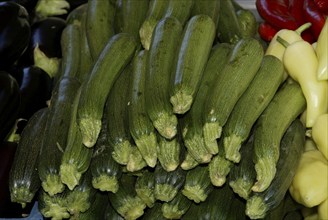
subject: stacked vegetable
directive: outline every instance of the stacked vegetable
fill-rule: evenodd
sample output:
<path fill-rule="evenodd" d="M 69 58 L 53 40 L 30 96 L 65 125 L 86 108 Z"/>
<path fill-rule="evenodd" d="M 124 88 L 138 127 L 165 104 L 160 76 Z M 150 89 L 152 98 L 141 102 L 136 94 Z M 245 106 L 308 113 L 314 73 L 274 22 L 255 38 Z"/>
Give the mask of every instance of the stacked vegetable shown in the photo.
<path fill-rule="evenodd" d="M 324 175 L 317 175 L 311 170 L 324 173 L 327 168 L 327 132 L 322 132 L 322 127 L 327 128 L 327 101 L 327 52 L 324 44 L 327 40 L 327 26 L 323 27 L 315 48 L 302 38 L 300 33 L 312 25 L 307 23 L 296 30 L 284 29 L 278 32 L 269 44 L 264 43 L 257 34 L 257 22 L 253 14 L 233 1 L 226 0 L 208 1 L 184 0 L 123 0 L 101 1 L 89 0 L 71 11 L 65 19 L 65 26 L 61 31 L 60 46 L 62 55 L 55 69 L 43 66 L 43 70 L 51 74 L 53 85 L 48 105 L 35 110 L 21 133 L 9 180 L 11 200 L 24 206 L 36 199 L 43 217 L 55 219 L 206 219 L 301 219 L 305 213 L 304 207 L 318 207 L 316 214 L 323 219 L 327 213 L 327 183 Z M 317 146 L 311 148 L 305 147 L 311 139 Z M 314 189 L 308 185 L 318 184 Z"/>

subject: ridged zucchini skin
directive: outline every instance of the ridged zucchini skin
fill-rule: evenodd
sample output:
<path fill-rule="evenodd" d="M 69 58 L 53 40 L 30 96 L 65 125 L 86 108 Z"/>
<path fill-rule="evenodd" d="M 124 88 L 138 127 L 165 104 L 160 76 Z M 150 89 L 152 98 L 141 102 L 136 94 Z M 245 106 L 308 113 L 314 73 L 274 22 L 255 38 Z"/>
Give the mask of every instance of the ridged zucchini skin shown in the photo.
<path fill-rule="evenodd" d="M 114 83 L 108 95 L 105 106 L 103 116 L 107 119 L 105 120 L 108 134 L 108 142 L 113 148 L 112 156 L 117 163 L 124 165 L 128 164 L 129 157 L 134 143 L 129 129 L 128 114 L 128 107 L 129 97 L 128 97 L 130 81 L 132 74 L 132 69 L 130 64 L 128 64 L 118 77 Z"/>
<path fill-rule="evenodd" d="M 117 212 L 110 203 L 111 202 L 109 202 L 105 210 L 104 217 L 103 219 L 106 220 L 124 220 L 124 218 L 118 213 Z"/>
<path fill-rule="evenodd" d="M 283 76 L 284 68 L 282 62 L 274 56 L 267 55 L 263 57 L 261 65 L 254 78 L 251 82 L 246 90 L 237 102 L 230 115 L 223 129 L 224 146 L 227 159 L 237 163 L 240 161 L 240 157 L 239 150 L 242 142 L 246 140 L 250 133 L 253 126 L 260 115 L 269 103 L 275 94 L 283 80 Z"/>
<path fill-rule="evenodd" d="M 189 199 L 196 203 L 204 202 L 207 198 L 210 193 L 212 192 L 213 188 L 209 174 L 209 170 L 207 165 L 203 165 L 203 166 L 200 165 L 195 167 L 195 168 L 188 171 L 187 170 L 186 179 L 181 193 Z"/>
<path fill-rule="evenodd" d="M 217 34 L 218 38 L 220 42 L 224 42 L 232 44 L 235 44 L 243 38 L 242 34 L 242 30 L 238 19 L 237 13 L 235 10 L 232 0 L 219 0 L 220 2 L 220 9 L 218 25 Z"/>
<path fill-rule="evenodd" d="M 86 31 L 87 41 L 90 48 L 91 55 L 94 60 L 97 60 L 101 52 L 106 45 L 108 41 L 114 34 L 114 24 L 115 6 L 110 1 L 88 0 L 87 4 L 86 25 Z"/>
<path fill-rule="evenodd" d="M 190 207 L 192 203 L 193 202 L 182 194 L 181 189 L 176 196 L 175 195 L 174 199 L 169 202 L 164 202 L 162 205 L 161 210 L 163 214 L 163 216 L 167 218 L 168 219 L 181 219 L 181 218 L 187 211 Z"/>
<path fill-rule="evenodd" d="M 259 41 L 253 38 L 246 38 L 239 41 L 233 48 L 228 61 L 217 80 L 211 87 L 204 105 L 203 112 L 203 131 L 206 145 L 215 144 L 217 138 L 221 138 L 222 129 L 235 105 L 238 100 L 247 88 L 255 76 L 260 66 L 264 54 L 264 50 Z"/>
<path fill-rule="evenodd" d="M 137 178 L 133 176 L 128 174 L 123 174 L 121 178 L 120 179 L 120 185 L 118 191 L 115 193 L 110 193 L 108 194 L 109 200 L 114 209 L 125 219 L 132 220 L 134 220 L 142 216 L 146 207 L 146 205 L 141 198 L 137 195 L 134 187 L 136 179 Z"/>
<path fill-rule="evenodd" d="M 112 192 L 117 192 L 119 185 L 119 179 L 122 174 L 122 168 L 112 157 L 113 147 L 109 144 L 108 139 L 107 121 L 104 116 L 102 128 L 99 136 L 95 145 L 89 169 L 91 170 L 92 177 L 92 183 L 93 187 L 101 191 Z"/>
<path fill-rule="evenodd" d="M 158 162 L 162 165 L 163 169 L 169 172 L 173 171 L 179 167 L 180 162 L 180 158 L 182 150 L 182 143 L 177 136 L 179 136 L 179 132 L 178 135 L 172 139 L 169 140 L 158 134 L 157 135 L 158 146 L 157 148 Z"/>
<path fill-rule="evenodd" d="M 146 170 L 141 174 L 141 175 L 137 177 L 135 185 L 135 189 L 137 194 L 144 202 L 149 208 L 153 207 L 156 200 L 154 191 L 155 187 L 155 179 L 154 172 L 153 172 Z"/>
<path fill-rule="evenodd" d="M 81 53 L 80 55 L 81 45 L 81 24 L 70 24 L 65 27 L 62 32 L 60 44 L 62 49 L 61 67 L 60 72 L 60 77 L 66 76 L 70 76 L 75 77 L 78 73 L 81 57 L 80 59 Z"/>
<path fill-rule="evenodd" d="M 109 40 L 93 67 L 87 80 L 83 83 L 77 115 L 77 121 L 83 137 L 83 144 L 89 147 L 93 147 L 98 137 L 101 127 L 101 120 L 106 100 L 110 90 L 115 81 L 121 72 L 130 61 L 134 55 L 137 45 L 137 43 L 132 36 L 126 33 L 121 33 L 115 35 Z"/>
<path fill-rule="evenodd" d="M 288 79 L 278 90 L 269 104 L 263 112 L 255 124 L 254 139 L 254 152 L 253 159 L 257 175 L 256 178 L 257 180 L 252 188 L 252 191 L 257 192 L 262 192 L 268 188 L 274 177 L 277 169 L 276 167 L 280 154 L 280 145 L 283 135 L 292 122 L 306 109 L 306 101 L 299 84 Z"/>
<path fill-rule="evenodd" d="M 148 115 L 157 131 L 165 138 L 170 139 L 176 135 L 178 121 L 172 110 L 169 100 L 170 79 L 172 70 L 173 70 L 174 60 L 176 56 L 180 37 L 182 33 L 182 25 L 176 18 L 168 17 L 159 21 L 155 28 L 153 33 L 148 55 L 148 66 L 146 80 L 146 106 Z"/>
<path fill-rule="evenodd" d="M 194 3 L 191 14 L 191 17 L 196 15 L 203 14 L 207 15 L 212 18 L 213 22 L 214 22 L 216 27 L 218 26 L 218 22 L 220 13 L 220 0 L 214 0 L 216 1 L 208 0 L 195 0 Z"/>
<path fill-rule="evenodd" d="M 38 171 L 42 184 L 43 189 L 52 196 L 63 191 L 65 187 L 64 186 L 60 179 L 60 166 L 63 153 L 66 147 L 69 128 L 72 120 L 73 112 L 76 106 L 74 106 L 76 97 L 81 85 L 79 81 L 75 78 L 65 77 L 59 81 L 54 89 L 50 102 L 49 115 L 45 129 L 44 140 L 41 148 L 38 166 Z"/>
<path fill-rule="evenodd" d="M 178 49 L 178 55 L 175 61 L 175 67 L 172 76 L 170 95 L 170 101 L 173 107 L 173 112 L 177 114 L 184 114 L 190 109 L 200 85 L 203 74 L 215 37 L 215 25 L 212 19 L 206 15 L 196 15 L 189 19 L 185 27 Z"/>
<path fill-rule="evenodd" d="M 155 168 L 154 174 L 155 176 L 155 197 L 156 199 L 164 202 L 168 202 L 172 200 L 183 186 L 185 181 L 186 173 L 185 171 L 180 168 L 178 168 L 174 171 L 170 172 L 165 171 L 162 166 L 158 164 Z"/>
<path fill-rule="evenodd" d="M 205 142 L 203 134 L 202 123 L 203 106 L 204 106 L 207 95 L 212 84 L 216 83 L 216 79 L 221 73 L 223 68 L 228 60 L 229 54 L 232 50 L 232 46 L 226 43 L 221 44 L 216 44 L 212 49 L 209 56 L 203 75 L 198 92 L 197 93 L 193 104 L 189 112 L 184 115 L 182 121 L 183 121 L 182 126 L 185 133 L 183 137 L 184 142 L 187 149 L 190 154 L 197 162 L 202 163 L 209 161 L 211 159 L 211 155 L 217 154 L 218 150 L 218 147 L 216 143 L 214 145 L 210 146 L 205 145 Z"/>
<path fill-rule="evenodd" d="M 90 202 L 91 205 L 88 210 L 84 211 L 86 212 L 79 213 L 78 218 L 80 220 L 91 220 L 104 219 L 105 212 L 107 207 L 109 204 L 108 197 L 106 193 L 101 192 L 97 191 L 95 195 Z"/>
<path fill-rule="evenodd" d="M 9 186 L 11 202 L 21 203 L 24 208 L 28 202 L 29 204 L 35 196 L 41 185 L 37 169 L 38 159 L 43 138 L 45 125 L 46 125 L 48 113 L 48 108 L 42 108 L 34 113 L 28 121 L 21 134 L 17 147 L 15 154 L 13 163 L 10 170 L 9 181 Z"/>
<path fill-rule="evenodd" d="M 256 180 L 256 174 L 254 164 L 252 159 L 253 157 L 253 149 L 254 141 L 253 134 L 251 134 L 251 136 L 243 143 L 240 151 L 241 157 L 241 159 L 239 163 L 234 163 L 231 168 L 229 175 L 229 184 L 233 191 L 237 194 L 242 198 L 246 200 L 252 192 L 252 190 L 251 189 Z"/>
<path fill-rule="evenodd" d="M 302 154 L 304 152 L 305 136 L 305 127 L 299 119 L 295 119 L 285 132 L 282 138 L 280 145 L 280 154 L 279 159 L 277 163 L 277 171 L 274 178 L 269 187 L 265 191 L 257 193 L 253 193 L 249 199 L 247 199 L 246 208 L 246 213 L 251 219 L 258 218 L 264 218 L 266 214 L 278 206 L 282 200 L 283 200 L 287 193 L 294 176 Z"/>
<path fill-rule="evenodd" d="M 140 218 L 143 220 L 155 220 L 153 219 L 162 220 L 166 220 L 168 219 L 164 217 L 162 211 L 161 213 L 162 203 L 158 202 L 155 202 L 154 206 L 152 208 L 146 209 L 144 215 Z"/>
<path fill-rule="evenodd" d="M 14 126 L 19 113 L 20 107 L 20 99 L 21 99 L 19 86 L 15 78 L 9 73 L 5 71 L 0 71 L 0 141 L 5 140 Z"/>
<path fill-rule="evenodd" d="M 120 13 L 115 13 L 115 18 L 114 23 L 115 21 L 115 24 L 118 19 L 120 24 L 116 29 L 116 33 L 122 32 L 129 33 L 133 35 L 137 41 L 140 41 L 140 37 L 139 32 L 141 26 L 145 19 L 146 18 L 149 6 L 149 0 L 137 0 L 139 1 L 131 0 L 120 0 L 120 5 L 119 7 Z"/>
<path fill-rule="evenodd" d="M 196 0 L 169 0 L 169 2 L 165 12 L 164 17 L 174 17 L 178 19 L 182 25 L 183 26 L 185 26 L 186 23 L 189 19 L 191 14 L 191 11 L 194 5 L 194 1 Z"/>
<path fill-rule="evenodd" d="M 128 106 L 129 124 L 129 129 L 132 137 L 143 158 L 146 162 L 148 166 L 153 167 L 156 165 L 157 159 L 157 147 L 158 145 L 156 137 L 156 131 L 150 119 L 147 114 L 146 103 L 146 89 L 147 60 L 148 52 L 145 50 L 141 50 L 135 57 L 133 61 L 132 66 L 131 84 L 129 92 L 130 98 L 130 102 Z"/>
<path fill-rule="evenodd" d="M 165 13 L 168 6 L 169 2 L 168 0 L 151 0 L 149 3 L 147 14 L 139 30 L 139 34 L 141 43 L 144 49 L 149 50 L 152 39 L 153 32 L 158 22 L 158 21 L 162 19 Z"/>

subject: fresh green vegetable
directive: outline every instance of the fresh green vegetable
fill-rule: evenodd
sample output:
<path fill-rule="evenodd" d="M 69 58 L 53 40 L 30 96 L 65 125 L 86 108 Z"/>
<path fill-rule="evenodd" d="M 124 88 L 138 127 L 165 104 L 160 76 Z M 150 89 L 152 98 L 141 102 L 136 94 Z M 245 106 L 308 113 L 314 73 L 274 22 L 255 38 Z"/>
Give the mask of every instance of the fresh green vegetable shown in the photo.
<path fill-rule="evenodd" d="M 195 0 L 193 8 L 192 7 L 191 17 L 196 15 L 203 14 L 207 15 L 212 18 L 213 22 L 214 22 L 216 27 L 217 27 L 219 18 L 220 10 L 220 2 L 219 0 L 215 1 L 209 0 Z"/>
<path fill-rule="evenodd" d="M 174 137 L 173 139 L 169 140 L 165 138 L 160 135 L 157 135 L 158 145 L 158 151 L 157 153 L 159 162 L 165 171 L 169 172 L 174 171 L 178 167 L 180 163 L 180 159 L 181 149 L 182 148 L 181 144 L 182 144 L 178 137 Z"/>
<path fill-rule="evenodd" d="M 156 200 L 154 191 L 155 189 L 155 179 L 154 172 L 153 172 L 146 170 L 139 176 L 138 176 L 136 181 L 135 186 L 134 185 L 137 194 L 144 202 L 149 208 L 153 207 Z"/>
<path fill-rule="evenodd" d="M 188 210 L 192 203 L 192 201 L 183 195 L 181 191 L 179 191 L 175 197 L 174 198 L 174 199 L 169 202 L 164 202 L 162 205 L 161 211 L 162 211 L 164 217 L 168 219 L 181 219 L 181 218 L 186 212 Z"/>

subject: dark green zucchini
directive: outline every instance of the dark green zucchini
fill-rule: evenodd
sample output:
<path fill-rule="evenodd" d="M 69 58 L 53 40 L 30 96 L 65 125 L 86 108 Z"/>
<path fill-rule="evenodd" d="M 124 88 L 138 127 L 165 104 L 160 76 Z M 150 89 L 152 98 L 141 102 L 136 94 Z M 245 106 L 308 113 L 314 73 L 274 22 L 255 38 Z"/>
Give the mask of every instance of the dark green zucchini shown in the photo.
<path fill-rule="evenodd" d="M 164 202 L 162 205 L 161 211 L 162 211 L 164 217 L 168 219 L 181 219 L 181 218 L 187 211 L 190 207 L 192 203 L 193 202 L 182 194 L 181 189 L 177 194 L 172 200 L 168 202 Z"/>
<path fill-rule="evenodd" d="M 130 98 L 130 102 L 128 106 L 129 128 L 132 137 L 143 158 L 146 162 L 148 166 L 153 167 L 156 165 L 157 159 L 157 147 L 158 145 L 156 137 L 156 132 L 151 120 L 150 119 L 147 114 L 146 104 L 146 89 L 147 59 L 148 52 L 146 50 L 142 50 L 135 57 L 132 64 L 132 73 L 130 83 L 131 83 L 129 92 Z"/>
<path fill-rule="evenodd" d="M 169 172 L 174 171 L 179 166 L 180 162 L 180 158 L 182 146 L 181 142 L 177 136 L 179 136 L 179 134 L 175 137 L 174 138 L 169 140 L 158 134 L 157 136 L 158 144 L 157 150 L 158 160 L 161 165 L 165 171 Z"/>
<path fill-rule="evenodd" d="M 194 3 L 194 5 L 192 9 L 191 16 L 202 14 L 208 15 L 208 16 L 212 18 L 213 22 L 214 22 L 216 27 L 218 26 L 218 22 L 220 13 L 220 0 L 214 0 L 216 1 L 210 0 L 195 0 Z"/>
<path fill-rule="evenodd" d="M 256 181 L 252 188 L 253 192 L 262 192 L 269 187 L 277 171 L 276 166 L 280 156 L 280 144 L 283 136 L 289 126 L 306 108 L 306 100 L 302 92 L 300 85 L 294 81 L 288 79 L 278 90 L 269 104 L 263 112 L 255 124 L 254 139 L 254 149 L 253 160 L 255 164 L 255 169 L 257 174 Z"/>
<path fill-rule="evenodd" d="M 80 213 L 76 216 L 76 218 L 73 217 L 70 219 L 75 220 L 73 219 L 86 220 L 91 220 L 104 219 L 105 212 L 107 207 L 109 204 L 108 195 L 105 193 L 97 191 L 92 201 L 90 201 L 91 206 L 90 207 L 89 209 L 84 212 Z"/>
<path fill-rule="evenodd" d="M 21 134 L 20 137 L 15 154 L 13 163 L 10 170 L 9 183 L 9 188 L 10 192 L 11 202 L 16 202 L 22 204 L 22 208 L 26 206 L 26 203 L 30 203 L 33 199 L 41 186 L 41 182 L 38 173 L 37 168 L 38 160 L 40 149 L 42 145 L 41 143 L 44 139 L 44 129 L 46 125 L 48 113 L 48 108 L 43 108 L 34 113 L 28 121 Z"/>
<path fill-rule="evenodd" d="M 144 220 L 155 220 L 153 219 L 160 220 L 166 220 L 168 219 L 164 217 L 162 211 L 161 213 L 162 203 L 158 202 L 155 202 L 154 206 L 152 208 L 146 209 L 144 215 L 139 219 Z"/>
<path fill-rule="evenodd" d="M 280 145 L 280 149 L 279 158 L 276 166 L 277 170 L 274 178 L 269 186 L 265 191 L 252 194 L 250 198 L 247 199 L 246 208 L 246 213 L 251 219 L 258 218 L 262 218 L 266 216 L 267 212 L 277 207 L 284 198 L 290 186 L 297 169 L 301 156 L 304 151 L 305 137 L 305 127 L 299 119 L 295 119 L 285 132 L 282 138 Z"/>
<path fill-rule="evenodd" d="M 50 102 L 49 111 L 49 115 L 44 133 L 45 138 L 42 144 L 38 165 L 38 171 L 42 184 L 43 189 L 52 196 L 63 191 L 65 187 L 60 178 L 60 166 L 63 154 L 65 150 L 67 143 L 69 129 L 73 118 L 76 101 L 76 97 L 81 83 L 75 78 L 70 78 L 64 77 L 59 81 L 54 89 Z"/>
<path fill-rule="evenodd" d="M 105 220 L 124 220 L 124 219 L 113 207 L 110 203 L 109 201 L 108 204 L 106 208 L 105 207 L 105 212 L 103 218 Z"/>
<path fill-rule="evenodd" d="M 109 198 L 109 200 L 114 209 L 125 219 L 129 219 L 133 220 L 138 218 L 142 216 L 146 207 L 146 205 L 143 201 L 136 193 L 136 191 L 134 187 L 135 185 L 136 177 L 127 174 L 123 174 L 120 180 L 120 185 L 118 191 L 115 193 L 110 193 L 108 194 Z"/>
<path fill-rule="evenodd" d="M 184 160 L 181 162 L 180 167 L 184 170 L 189 170 L 195 167 L 199 164 L 189 152 L 187 151 L 185 154 Z"/>
<path fill-rule="evenodd" d="M 128 172 L 135 172 L 140 171 L 144 168 L 147 167 L 147 163 L 146 162 L 143 158 L 141 153 L 137 147 L 133 144 L 129 155 L 127 165 L 126 163 L 126 168 Z"/>
<path fill-rule="evenodd" d="M 155 179 L 154 172 L 146 170 L 139 176 L 138 175 L 135 185 L 135 189 L 137 194 L 144 202 L 149 208 L 153 207 L 154 204 L 156 200 L 154 191 L 155 189 Z"/>
<path fill-rule="evenodd" d="M 188 198 L 189 199 L 196 203 L 204 202 L 213 189 L 213 185 L 211 181 L 209 173 L 209 169 L 207 165 L 199 165 L 192 169 L 187 171 L 186 178 L 182 191 L 182 194 Z"/>
<path fill-rule="evenodd" d="M 155 197 L 156 199 L 164 202 L 168 202 L 172 200 L 183 186 L 185 181 L 186 172 L 180 168 L 180 167 L 175 170 L 171 172 L 169 172 L 165 171 L 163 167 L 159 164 L 155 167 L 154 176 L 155 174 Z"/>

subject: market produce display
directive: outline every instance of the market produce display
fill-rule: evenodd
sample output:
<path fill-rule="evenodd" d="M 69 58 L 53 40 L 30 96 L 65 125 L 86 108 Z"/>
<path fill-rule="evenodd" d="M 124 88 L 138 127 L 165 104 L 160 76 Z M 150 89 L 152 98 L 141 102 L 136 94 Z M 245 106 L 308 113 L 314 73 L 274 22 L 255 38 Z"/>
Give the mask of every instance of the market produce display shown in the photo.
<path fill-rule="evenodd" d="M 14 151 L 9 155 L 0 155 L 13 159 L 0 169 L 1 182 L 7 186 L 0 193 L 0 204 L 17 204 L 24 208 L 37 201 L 39 211 L 45 219 L 184 219 L 188 220 L 209 219 L 255 219 L 278 220 L 289 219 L 328 220 L 328 3 L 320 0 L 254 0 L 260 21 L 251 10 L 232 0 L 31 0 L 0 1 L 0 138 L 4 149 L 13 143 Z M 9 216 L 0 208 L 0 218 Z"/>

